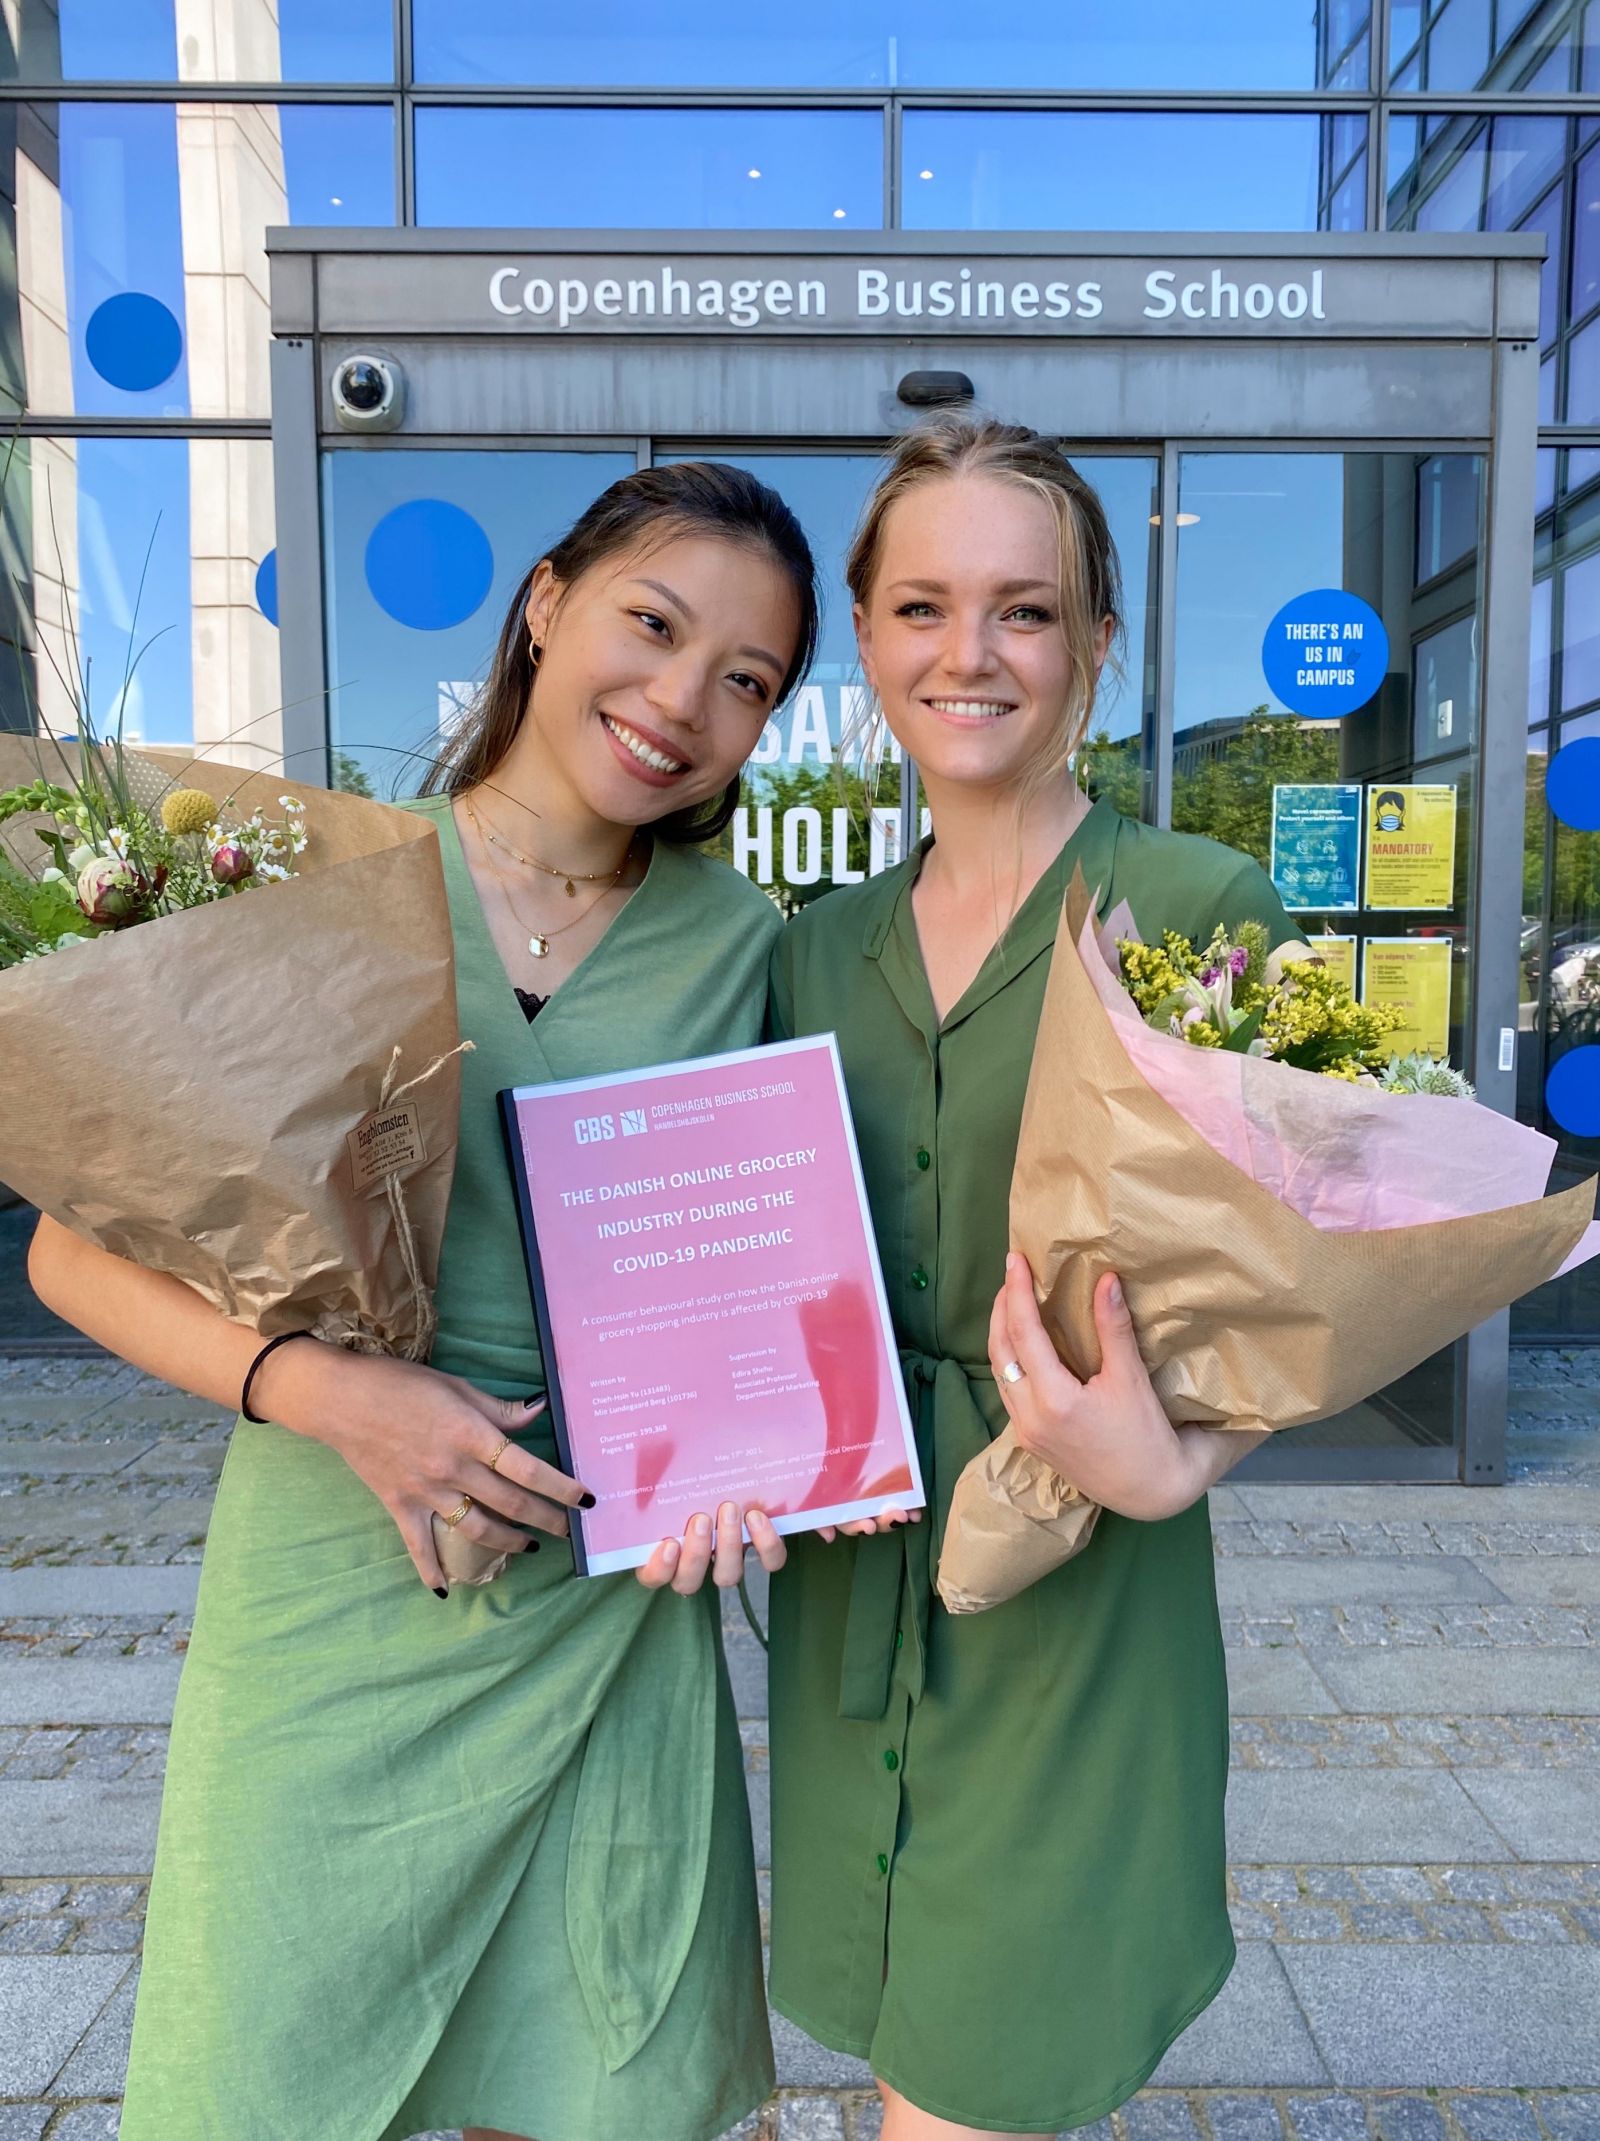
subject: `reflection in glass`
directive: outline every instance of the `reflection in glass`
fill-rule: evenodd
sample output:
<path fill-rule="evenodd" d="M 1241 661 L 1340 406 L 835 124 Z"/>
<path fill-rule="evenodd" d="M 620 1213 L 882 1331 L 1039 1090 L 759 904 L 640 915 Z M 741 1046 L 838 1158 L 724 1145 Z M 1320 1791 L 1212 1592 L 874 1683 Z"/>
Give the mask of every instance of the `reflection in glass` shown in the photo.
<path fill-rule="evenodd" d="M 1446 911 L 1378 909 L 1363 878 L 1358 911 L 1296 910 L 1303 928 L 1355 939 L 1358 973 L 1365 943 L 1384 937 L 1449 943 L 1452 1004 L 1445 1042 L 1455 1063 L 1465 1065 L 1472 983 L 1470 873 L 1477 759 L 1482 462 L 1471 454 L 1185 453 L 1180 462 L 1172 824 L 1217 838 L 1271 866 L 1276 792 L 1285 785 L 1442 783 L 1456 791 L 1456 848 L 1450 907 Z M 1368 703 L 1339 717 L 1285 704 L 1268 685 L 1262 666 L 1262 641 L 1273 616 L 1291 599 L 1327 587 L 1358 595 L 1380 612 L 1389 638 L 1389 671 Z M 1455 1433 L 1456 1359 L 1447 1351 L 1352 1412 L 1300 1434 L 1319 1444 L 1449 1446 Z"/>
<path fill-rule="evenodd" d="M 335 781 L 386 797 L 414 794 L 445 735 L 458 720 L 484 679 L 506 606 L 525 572 L 602 489 L 634 467 L 634 456 L 600 452 L 363 451 L 349 447 L 325 454 L 323 462 L 327 667 Z M 444 552 L 444 566 L 460 562 L 463 528 L 473 548 L 486 550 L 486 572 L 463 595 L 460 622 L 430 630 L 439 608 L 425 540 L 411 544 L 412 584 L 396 583 L 393 570 L 369 580 L 368 544 L 385 516 L 413 508 L 406 527 L 425 538 L 430 519 L 454 533 L 456 553 Z"/>
<path fill-rule="evenodd" d="M 207 0 L 203 8 L 184 7 L 183 81 L 370 83 L 393 78 L 392 0 L 341 0 L 331 9 L 324 0 L 281 0 L 271 9 L 254 0 Z M 0 18 L 0 79 L 50 84 L 63 81 L 166 82 L 178 80 L 178 39 L 174 0 L 24 0 L 19 15 L 8 8 Z"/>
<path fill-rule="evenodd" d="M 1365 55 L 1369 0 L 1335 0 L 1289 9 L 1278 0 L 1229 0 L 1228 7 L 1199 11 L 1187 0 L 1082 0 L 1070 10 L 1045 11 L 1025 23 L 987 18 L 952 0 L 926 0 L 914 9 L 897 0 L 817 0 L 801 14 L 703 0 L 666 14 L 649 0 L 610 0 L 561 19 L 529 8 L 524 0 L 479 0 L 468 10 L 449 0 L 413 0 L 415 71 L 418 81 L 448 83 L 712 87 L 1255 89 L 1367 86 Z"/>
<path fill-rule="evenodd" d="M 910 229 L 1311 230 L 1329 227 L 1333 207 L 1323 199 L 1322 180 L 1333 122 L 1313 114 L 966 111 L 916 109 L 904 118 L 904 164 L 908 172 L 932 171 L 932 180 L 907 181 L 902 222 Z"/>
<path fill-rule="evenodd" d="M 870 111 L 694 110 L 587 108 L 422 107 L 415 116 L 417 220 L 419 224 L 583 228 L 873 229 L 882 219 L 882 120 Z"/>
<path fill-rule="evenodd" d="M 1566 422 L 1574 424 L 1600 424 L 1600 315 L 1574 335 L 1568 347 L 1568 367 L 1564 417 Z"/>
<path fill-rule="evenodd" d="M 1516 89 L 1528 93 L 1562 93 L 1577 85 L 1572 79 L 1576 27 L 1584 12 L 1583 0 L 1557 0 L 1541 9 L 1531 0 L 1434 0 L 1426 11 L 1421 0 L 1398 0 L 1392 9 L 1390 51 L 1394 86 L 1401 89 L 1421 87 L 1434 92 Z M 1425 12 L 1432 17 L 1423 37 Z"/>
<path fill-rule="evenodd" d="M 1413 116 L 1403 115 L 1390 120 L 1389 220 L 1391 227 L 1446 231 L 1517 228 L 1559 171 L 1568 145 L 1566 121 L 1559 117 L 1504 114 L 1486 120 L 1463 114 L 1436 114 L 1422 130 Z"/>
<path fill-rule="evenodd" d="M 1562 594 L 1561 675 L 1560 703 L 1565 712 L 1574 713 L 1600 699 L 1600 552 L 1594 552 L 1565 570 Z"/>
<path fill-rule="evenodd" d="M 0 725 L 72 734 L 75 722 L 72 685 L 82 676 L 95 724 L 133 744 L 214 744 L 242 764 L 273 756 L 280 743 L 277 631 L 250 597 L 257 568 L 273 544 L 271 446 L 264 440 L 34 437 L 16 441 L 4 501 L 6 555 L 15 575 L 1 600 Z"/>
<path fill-rule="evenodd" d="M 267 226 L 290 221 L 377 223 L 393 221 L 392 115 L 388 106 L 299 105 L 286 107 L 189 100 L 182 103 L 0 103 L 0 219 L 17 263 L 7 344 L 9 378 L 41 413 L 152 417 L 269 415 L 269 322 L 263 242 Z"/>
<path fill-rule="evenodd" d="M 1532 592 L 1528 705 L 1528 724 L 1530 729 L 1544 722 L 1550 714 L 1553 580 L 1548 576 L 1535 583 Z"/>

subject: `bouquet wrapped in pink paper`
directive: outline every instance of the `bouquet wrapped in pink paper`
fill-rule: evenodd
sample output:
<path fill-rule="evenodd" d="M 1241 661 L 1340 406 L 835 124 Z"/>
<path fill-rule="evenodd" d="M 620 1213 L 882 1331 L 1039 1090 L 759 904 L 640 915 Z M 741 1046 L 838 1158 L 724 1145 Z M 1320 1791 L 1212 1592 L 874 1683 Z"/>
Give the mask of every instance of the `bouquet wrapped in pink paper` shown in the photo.
<path fill-rule="evenodd" d="M 1593 1181 L 1546 1198 L 1554 1142 L 1448 1089 L 1357 1070 L 1348 1056 L 1333 1077 L 1271 1056 L 1271 1036 L 1235 1020 L 1200 984 L 1178 976 L 1184 1004 L 1153 1026 L 1117 971 L 1118 916 L 1100 933 L 1088 889 L 1076 876 L 1065 901 L 1035 1047 L 1011 1190 L 1011 1243 L 1030 1263 L 1043 1320 L 1063 1360 L 1081 1377 L 1099 1369 L 1091 1296 L 1103 1272 L 1120 1274 L 1143 1356 L 1169 1419 L 1250 1431 L 1279 1430 L 1328 1416 L 1366 1397 L 1535 1286 L 1600 1250 Z M 1005 1430 L 959 1477 L 939 1561 L 939 1594 L 951 1612 L 979 1611 L 1015 1595 L 1086 1545 L 1099 1510 Z M 1210 1020 L 1220 1036 L 1196 1047 L 1184 1019 Z"/>

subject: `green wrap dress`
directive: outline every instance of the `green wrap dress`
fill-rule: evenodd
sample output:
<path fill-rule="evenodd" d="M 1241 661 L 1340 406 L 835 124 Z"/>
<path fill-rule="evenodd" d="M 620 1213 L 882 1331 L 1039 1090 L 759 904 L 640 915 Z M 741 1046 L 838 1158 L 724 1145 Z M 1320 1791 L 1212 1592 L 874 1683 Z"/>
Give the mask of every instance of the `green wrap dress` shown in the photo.
<path fill-rule="evenodd" d="M 782 1035 L 837 1031 L 931 1507 L 920 1525 L 865 1539 L 796 1538 L 770 1590 L 774 2005 L 821 2042 L 870 2060 L 875 2073 L 926 2112 L 984 2129 L 1048 2133 L 1094 2120 L 1132 2094 L 1227 1978 L 1234 1952 L 1225 1900 L 1223 1805 L 1228 1755 L 1226 1684 L 1205 1501 L 1159 1524 L 1104 1516 L 1086 1552 L 1011 1602 L 977 1616 L 949 1617 L 931 1586 L 953 1482 L 1006 1419 L 987 1358 L 987 1328 L 1008 1245 L 1008 1195 L 1026 1081 L 1060 908 L 1075 863 L 1106 911 L 1126 899 L 1143 938 L 1261 919 L 1277 942 L 1296 934 L 1259 866 L 1216 843 L 1132 824 L 1100 801 L 1092 807 L 958 1003 L 938 1022 L 920 956 L 910 897 L 922 851 L 883 876 L 808 906 L 775 948 L 771 1024 Z"/>
<path fill-rule="evenodd" d="M 493 1584 L 438 1600 L 419 1582 L 388 1513 L 332 1450 L 274 1426 L 238 1423 L 220 1483 L 174 1723 L 122 2135 L 134 2141 L 379 2141 L 472 2122 L 550 2141 L 709 2141 L 763 2100 L 772 2085 L 742 1752 L 719 1639 L 717 1594 L 648 1593 L 631 1574 L 579 1581 L 564 1542 L 516 1557 Z M 434 1364 L 498 1395 L 526 1397 L 544 1382 L 495 1106 L 497 1089 L 744 1046 L 759 1038 L 776 910 L 725 864 L 658 842 L 644 880 L 595 950 L 528 1025 L 490 938 L 446 803 L 418 803 L 438 824 L 455 932 L 461 1031 L 477 1045 L 464 1060 L 460 1149 L 441 1260 Z M 525 1439 L 554 1463 L 553 1440 L 541 1426 Z"/>

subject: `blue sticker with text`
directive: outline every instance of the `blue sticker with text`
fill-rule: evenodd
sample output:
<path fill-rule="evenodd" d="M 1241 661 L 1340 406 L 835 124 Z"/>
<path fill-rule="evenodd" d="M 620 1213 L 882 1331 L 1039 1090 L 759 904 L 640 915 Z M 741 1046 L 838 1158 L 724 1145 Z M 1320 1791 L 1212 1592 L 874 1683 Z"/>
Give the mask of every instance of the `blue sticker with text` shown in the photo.
<path fill-rule="evenodd" d="M 1335 718 L 1364 707 L 1377 693 L 1388 667 L 1388 638 L 1378 611 L 1361 598 L 1338 589 L 1319 589 L 1297 596 L 1279 610 L 1268 627 L 1262 643 L 1262 667 L 1272 694 L 1289 710 L 1314 717 Z"/>

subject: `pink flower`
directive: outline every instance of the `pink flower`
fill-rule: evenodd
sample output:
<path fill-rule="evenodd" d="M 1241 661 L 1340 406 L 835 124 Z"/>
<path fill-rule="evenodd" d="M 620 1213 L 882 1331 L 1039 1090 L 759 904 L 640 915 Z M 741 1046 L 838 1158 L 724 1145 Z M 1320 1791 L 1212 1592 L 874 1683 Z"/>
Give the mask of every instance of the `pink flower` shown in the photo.
<path fill-rule="evenodd" d="M 1232 973 L 1236 978 L 1244 975 L 1249 963 L 1249 952 L 1242 947 L 1236 947 L 1230 954 L 1228 963 Z"/>
<path fill-rule="evenodd" d="M 212 851 L 211 872 L 218 884 L 233 885 L 242 881 L 253 873 L 255 866 L 253 859 L 245 848 L 237 842 L 224 842 Z"/>
<path fill-rule="evenodd" d="M 78 876 L 76 890 L 78 906 L 90 920 L 107 927 L 119 927 L 141 919 L 151 895 L 151 887 L 133 863 L 115 856 L 99 856 L 84 866 Z"/>

